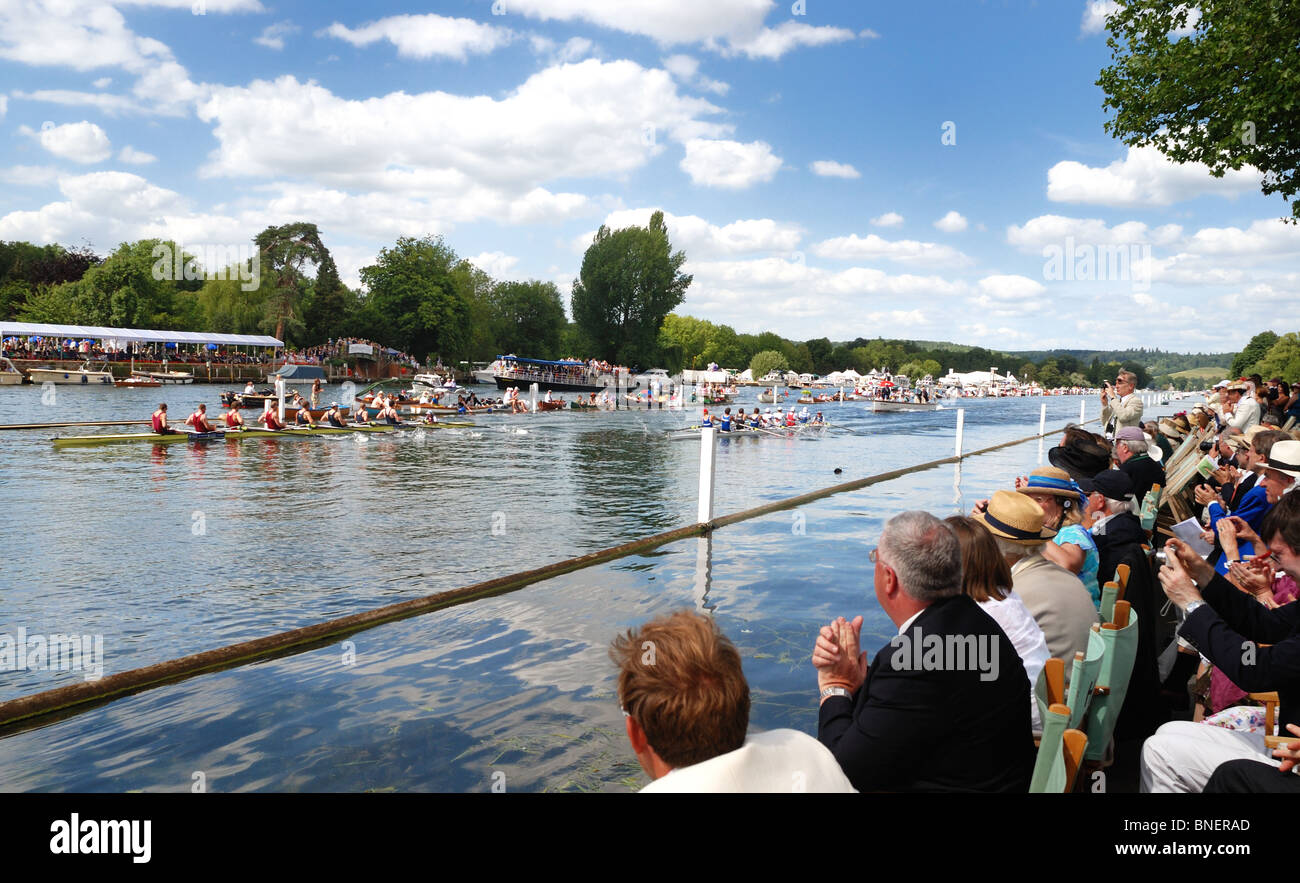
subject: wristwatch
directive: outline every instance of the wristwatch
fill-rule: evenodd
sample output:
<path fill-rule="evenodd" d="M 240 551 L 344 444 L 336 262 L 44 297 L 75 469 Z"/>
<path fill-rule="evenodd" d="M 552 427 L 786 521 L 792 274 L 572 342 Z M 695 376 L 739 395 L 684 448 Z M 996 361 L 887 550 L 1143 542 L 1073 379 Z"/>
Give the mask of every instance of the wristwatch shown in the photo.
<path fill-rule="evenodd" d="M 832 696 L 840 696 L 848 699 L 852 699 L 852 693 L 847 688 L 834 686 L 825 688 L 820 691 L 820 698 L 823 700 Z"/>

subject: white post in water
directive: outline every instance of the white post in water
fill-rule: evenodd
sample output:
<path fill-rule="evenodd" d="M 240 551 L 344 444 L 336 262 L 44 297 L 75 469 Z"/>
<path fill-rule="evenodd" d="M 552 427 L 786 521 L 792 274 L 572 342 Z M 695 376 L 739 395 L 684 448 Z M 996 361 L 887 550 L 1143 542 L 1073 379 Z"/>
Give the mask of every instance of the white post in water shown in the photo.
<path fill-rule="evenodd" d="M 1046 406 L 1046 402 L 1040 404 L 1040 412 L 1039 437 L 1043 436 L 1045 432 Z"/>
<path fill-rule="evenodd" d="M 531 412 L 536 413 L 538 409 L 538 396 L 539 388 L 538 384 L 535 382 L 530 385 Z"/>
<path fill-rule="evenodd" d="M 277 418 L 279 422 L 283 424 L 285 417 L 285 406 L 284 402 L 285 388 L 285 382 L 282 376 L 276 374 L 275 383 L 275 391 L 278 402 L 278 409 Z"/>
<path fill-rule="evenodd" d="M 964 408 L 959 408 L 957 412 L 956 437 L 955 444 L 955 456 L 959 459 L 962 455 L 962 447 L 964 424 Z"/>
<path fill-rule="evenodd" d="M 1085 422 L 1085 414 L 1086 400 L 1081 400 L 1080 405 L 1080 410 L 1079 423 L 1082 424 Z"/>
<path fill-rule="evenodd" d="M 714 427 L 703 427 L 701 431 L 701 455 L 699 481 L 699 496 L 697 518 L 697 523 L 706 523 L 712 520 L 715 470 L 715 458 L 716 436 Z"/>

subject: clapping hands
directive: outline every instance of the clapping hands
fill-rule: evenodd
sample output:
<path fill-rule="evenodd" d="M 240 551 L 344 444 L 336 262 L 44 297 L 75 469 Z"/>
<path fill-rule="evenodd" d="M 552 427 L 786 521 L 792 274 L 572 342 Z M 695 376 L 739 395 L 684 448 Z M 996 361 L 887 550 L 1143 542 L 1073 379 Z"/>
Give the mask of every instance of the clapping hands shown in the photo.
<path fill-rule="evenodd" d="M 855 692 L 866 679 L 867 667 L 866 654 L 860 651 L 860 635 L 863 619 L 860 615 L 849 621 L 841 616 L 827 626 L 822 627 L 818 635 L 812 656 L 812 661 L 818 673 L 819 688 L 841 686 Z"/>

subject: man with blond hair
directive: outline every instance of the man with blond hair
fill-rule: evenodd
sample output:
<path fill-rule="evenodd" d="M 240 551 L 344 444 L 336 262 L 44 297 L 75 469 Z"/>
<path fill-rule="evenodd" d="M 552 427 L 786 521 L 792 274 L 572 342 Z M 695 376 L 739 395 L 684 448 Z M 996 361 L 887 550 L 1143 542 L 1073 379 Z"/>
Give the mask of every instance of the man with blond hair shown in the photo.
<path fill-rule="evenodd" d="M 738 651 L 711 618 L 684 609 L 649 622 L 616 638 L 609 653 L 619 669 L 617 689 L 631 746 L 646 774 L 653 780 L 642 792 L 850 792 L 854 790 L 830 752 L 809 735 L 790 729 L 778 729 L 746 737 L 751 699 Z"/>

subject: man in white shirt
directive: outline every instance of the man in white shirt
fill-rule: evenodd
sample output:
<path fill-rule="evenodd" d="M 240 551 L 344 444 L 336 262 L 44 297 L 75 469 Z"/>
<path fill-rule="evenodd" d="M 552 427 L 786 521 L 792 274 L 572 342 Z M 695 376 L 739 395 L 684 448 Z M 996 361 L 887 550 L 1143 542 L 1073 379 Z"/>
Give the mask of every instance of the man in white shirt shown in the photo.
<path fill-rule="evenodd" d="M 633 750 L 651 782 L 642 792 L 738 793 L 821 792 L 851 793 L 855 791 L 831 752 L 811 736 L 788 728 L 747 736 L 750 698 L 738 651 L 710 618 L 684 609 L 630 630 L 613 641 L 609 655 L 620 668 L 617 691 L 626 719 L 626 731 Z"/>
<path fill-rule="evenodd" d="M 1243 432 L 1260 423 L 1260 408 L 1258 403 L 1254 398 L 1245 396 L 1247 385 L 1241 381 L 1230 384 L 1225 391 L 1227 402 L 1224 411 L 1228 426 L 1237 428 Z"/>

